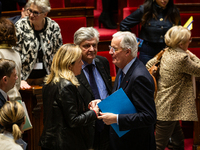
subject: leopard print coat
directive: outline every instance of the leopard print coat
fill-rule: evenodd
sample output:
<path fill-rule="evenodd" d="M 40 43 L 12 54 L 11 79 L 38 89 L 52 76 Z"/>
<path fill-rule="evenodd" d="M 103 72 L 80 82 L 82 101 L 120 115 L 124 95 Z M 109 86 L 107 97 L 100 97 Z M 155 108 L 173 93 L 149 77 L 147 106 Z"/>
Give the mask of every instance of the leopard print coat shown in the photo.
<path fill-rule="evenodd" d="M 180 120 L 187 121 L 198 121 L 194 92 L 192 80 L 192 75 L 200 78 L 200 59 L 194 55 L 191 56 L 186 52 L 179 48 L 175 49 L 170 49 L 166 50 L 162 56 L 159 73 L 159 77 L 157 82 L 158 88 L 157 95 L 155 99 L 157 115 L 157 120 L 166 121 L 176 121 Z M 151 66 L 155 63 L 156 57 L 149 61 L 146 66 L 148 70 Z"/>
<path fill-rule="evenodd" d="M 24 18 L 20 19 L 15 25 L 16 29 L 16 35 L 18 40 L 17 45 L 15 48 L 20 54 L 22 63 L 21 78 L 22 80 L 26 80 L 29 76 L 36 63 L 39 47 L 39 42 L 33 29 L 30 25 L 28 16 Z M 44 31 L 40 33 L 40 42 L 42 46 L 43 54 L 43 62 L 46 70 L 48 74 L 49 74 L 52 61 L 54 55 L 59 48 L 62 44 L 62 38 L 60 28 L 58 24 L 54 21 L 47 17 L 46 18 L 47 22 L 47 26 L 45 30 Z"/>

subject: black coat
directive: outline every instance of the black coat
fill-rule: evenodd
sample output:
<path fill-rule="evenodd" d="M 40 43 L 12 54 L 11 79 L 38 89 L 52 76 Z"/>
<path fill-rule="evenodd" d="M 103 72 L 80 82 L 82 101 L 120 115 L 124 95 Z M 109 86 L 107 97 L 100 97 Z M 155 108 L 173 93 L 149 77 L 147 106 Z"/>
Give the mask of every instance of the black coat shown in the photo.
<path fill-rule="evenodd" d="M 92 140 L 90 134 L 92 126 L 91 125 L 97 119 L 95 112 L 92 110 L 86 111 L 86 107 L 75 85 L 74 85 L 69 81 L 65 79 L 60 79 L 60 82 L 56 83 L 57 84 L 51 83 L 47 85 L 44 85 L 43 90 L 43 96 L 44 118 L 44 127 L 42 135 L 39 144 L 44 148 L 55 150 L 61 150 L 65 149 L 72 150 L 84 150 L 88 149 L 91 144 Z"/>
<path fill-rule="evenodd" d="M 120 88 L 122 88 L 131 101 L 135 107 L 138 113 L 132 114 L 119 114 L 118 118 L 119 128 L 120 131 L 131 130 L 120 138 L 111 127 L 110 136 L 111 143 L 113 150 L 155 150 L 156 148 L 154 133 L 154 126 L 156 122 L 156 110 L 154 100 L 154 82 L 151 76 L 144 65 L 137 57 L 135 61 L 132 65 L 125 76 L 120 85 Z M 118 80 L 121 69 L 119 69 L 114 85 L 113 92 L 117 89 Z"/>

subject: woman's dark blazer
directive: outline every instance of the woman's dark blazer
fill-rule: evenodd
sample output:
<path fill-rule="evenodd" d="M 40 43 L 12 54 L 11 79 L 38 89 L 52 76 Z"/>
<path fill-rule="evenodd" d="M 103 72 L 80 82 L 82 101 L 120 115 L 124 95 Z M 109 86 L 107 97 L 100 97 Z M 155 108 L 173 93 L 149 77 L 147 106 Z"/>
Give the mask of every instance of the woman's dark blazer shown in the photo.
<path fill-rule="evenodd" d="M 42 135 L 39 143 L 41 147 L 50 149 L 55 150 L 61 150 L 65 149 L 72 150 L 84 150 L 89 149 L 92 144 L 93 139 L 89 139 L 93 136 L 90 136 L 92 130 L 92 126 L 93 122 L 97 118 L 95 113 L 93 110 L 85 111 L 86 107 L 75 85 L 74 85 L 69 81 L 65 79 L 60 79 L 60 81 L 55 84 L 52 81 L 50 84 L 44 85 L 43 90 L 43 96 L 44 118 L 44 127 Z"/>

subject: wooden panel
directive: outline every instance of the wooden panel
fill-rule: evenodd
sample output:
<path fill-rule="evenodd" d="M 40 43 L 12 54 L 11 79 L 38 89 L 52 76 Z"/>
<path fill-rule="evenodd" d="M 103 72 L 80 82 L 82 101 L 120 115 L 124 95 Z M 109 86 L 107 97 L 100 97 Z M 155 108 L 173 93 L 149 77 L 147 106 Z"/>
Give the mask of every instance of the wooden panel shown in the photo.
<path fill-rule="evenodd" d="M 25 102 L 27 109 L 33 128 L 29 130 L 24 132 L 24 138 L 23 138 L 28 144 L 28 150 L 40 150 L 40 147 L 38 146 L 39 140 L 40 137 L 43 129 L 43 110 L 42 103 L 43 105 L 42 98 L 42 87 L 40 86 L 31 86 L 33 87 L 29 90 L 20 90 L 21 96 L 22 96 L 22 100 Z"/>
<path fill-rule="evenodd" d="M 179 10 L 181 14 L 182 13 L 200 13 L 200 3 L 178 3 L 176 4 L 175 4 Z"/>

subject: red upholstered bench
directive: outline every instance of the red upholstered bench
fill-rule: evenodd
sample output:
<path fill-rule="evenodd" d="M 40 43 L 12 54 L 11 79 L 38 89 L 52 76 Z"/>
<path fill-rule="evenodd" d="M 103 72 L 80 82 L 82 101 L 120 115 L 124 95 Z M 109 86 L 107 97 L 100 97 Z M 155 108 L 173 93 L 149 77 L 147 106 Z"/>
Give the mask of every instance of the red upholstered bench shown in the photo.
<path fill-rule="evenodd" d="M 51 8 L 65 8 L 65 0 L 49 0 L 51 5 Z"/>
<path fill-rule="evenodd" d="M 75 17 L 73 18 L 51 18 L 54 20 L 58 23 L 60 27 L 63 40 L 63 44 L 68 43 L 73 43 L 73 41 L 74 33 L 81 27 L 86 27 L 86 18 L 84 17 Z"/>
<path fill-rule="evenodd" d="M 96 53 L 98 54 L 96 55 L 99 55 L 107 58 L 109 62 L 110 68 L 110 73 L 111 77 L 115 77 L 116 75 L 116 68 L 114 64 L 112 62 L 112 58 L 110 54 L 109 55 L 109 51 L 100 51 Z"/>

